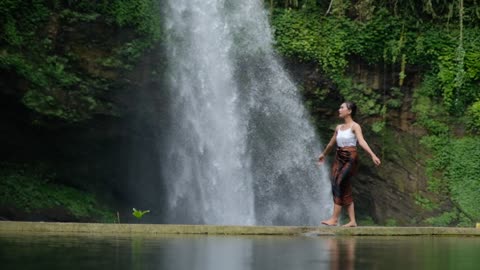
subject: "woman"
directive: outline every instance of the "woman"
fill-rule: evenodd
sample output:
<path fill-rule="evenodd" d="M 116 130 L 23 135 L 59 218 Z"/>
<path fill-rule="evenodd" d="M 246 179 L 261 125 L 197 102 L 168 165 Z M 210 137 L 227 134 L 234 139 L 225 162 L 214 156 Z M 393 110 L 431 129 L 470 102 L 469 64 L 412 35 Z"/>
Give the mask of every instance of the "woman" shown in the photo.
<path fill-rule="evenodd" d="M 331 179 L 334 202 L 334 208 L 332 216 L 327 220 L 320 223 L 331 226 L 336 226 L 341 213 L 342 207 L 346 207 L 350 221 L 343 226 L 348 227 L 356 227 L 357 225 L 355 218 L 351 181 L 352 176 L 356 173 L 358 159 L 356 147 L 357 143 L 371 156 L 372 160 L 376 166 L 380 165 L 381 161 L 373 152 L 364 138 L 362 132 L 360 125 L 353 120 L 356 112 L 356 105 L 352 102 L 343 102 L 339 109 L 339 117 L 344 120 L 344 124 L 338 125 L 330 141 L 318 159 L 320 163 L 324 162 L 326 156 L 337 143 L 336 157 L 332 167 L 332 175 Z"/>

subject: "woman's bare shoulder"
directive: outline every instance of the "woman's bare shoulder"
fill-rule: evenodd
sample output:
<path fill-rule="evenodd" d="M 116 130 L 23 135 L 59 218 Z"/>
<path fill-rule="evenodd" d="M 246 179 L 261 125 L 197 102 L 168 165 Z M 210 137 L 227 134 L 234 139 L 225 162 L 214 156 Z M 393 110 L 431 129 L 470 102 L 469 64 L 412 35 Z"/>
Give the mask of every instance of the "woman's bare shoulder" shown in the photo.
<path fill-rule="evenodd" d="M 360 124 L 356 123 L 358 122 L 353 122 L 352 127 L 352 131 L 355 132 L 356 130 L 360 130 L 361 132 L 361 128 Z"/>

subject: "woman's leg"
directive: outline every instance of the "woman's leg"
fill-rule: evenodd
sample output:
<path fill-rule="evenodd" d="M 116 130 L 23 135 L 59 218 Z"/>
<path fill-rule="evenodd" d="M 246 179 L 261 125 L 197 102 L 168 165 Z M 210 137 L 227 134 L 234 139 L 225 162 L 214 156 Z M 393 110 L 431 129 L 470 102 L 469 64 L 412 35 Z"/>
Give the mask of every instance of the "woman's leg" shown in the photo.
<path fill-rule="evenodd" d="M 327 220 L 321 222 L 322 224 L 332 226 L 336 226 L 338 222 L 339 217 L 341 213 L 342 206 L 334 203 L 334 208 L 333 213 L 331 218 Z"/>
<path fill-rule="evenodd" d="M 347 210 L 350 221 L 350 222 L 342 226 L 349 227 L 356 227 L 357 225 L 355 217 L 354 207 L 354 203 L 352 202 L 351 204 L 347 206 Z"/>

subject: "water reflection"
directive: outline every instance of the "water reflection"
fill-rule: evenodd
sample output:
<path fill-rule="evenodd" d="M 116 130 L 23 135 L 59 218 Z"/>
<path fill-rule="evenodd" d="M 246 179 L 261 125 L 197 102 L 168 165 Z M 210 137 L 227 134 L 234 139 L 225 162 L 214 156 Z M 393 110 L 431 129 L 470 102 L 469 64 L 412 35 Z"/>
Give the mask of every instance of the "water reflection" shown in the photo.
<path fill-rule="evenodd" d="M 0 261 L 3 269 L 133 269 L 218 270 L 230 269 L 255 270 L 318 269 L 323 270 L 378 269 L 477 269 L 480 264 L 480 237 L 398 237 L 394 238 L 384 237 L 264 237 L 202 236 L 162 236 L 104 237 L 83 235 L 71 236 L 45 235 L 0 235 Z"/>
<path fill-rule="evenodd" d="M 156 261 L 158 262 L 154 265 L 156 269 L 221 269 L 229 269 L 233 270 L 248 269 L 250 259 L 252 256 L 252 243 L 251 239 L 242 239 L 226 237 L 196 237 L 194 238 L 178 238 L 169 240 L 168 248 L 163 249 L 161 254 L 157 254 Z"/>
<path fill-rule="evenodd" d="M 198 236 L 194 237 L 167 237 L 154 239 L 150 238 L 136 237 L 131 240 L 131 258 L 129 262 L 132 269 L 196 269 L 200 270 L 225 269 L 237 270 L 262 269 L 354 269 L 355 247 L 355 239 L 350 238 L 284 237 L 275 236 L 267 237 L 245 237 Z"/>
<path fill-rule="evenodd" d="M 356 238 L 331 238 L 327 240 L 330 257 L 330 270 L 351 270 L 355 269 L 355 258 Z"/>
<path fill-rule="evenodd" d="M 265 239 L 259 238 L 254 239 L 252 244 L 253 250 L 251 261 L 251 267 L 246 269 L 328 269 L 330 257 L 329 258 L 328 250 L 327 239 L 323 238 L 299 237 L 270 237 Z"/>

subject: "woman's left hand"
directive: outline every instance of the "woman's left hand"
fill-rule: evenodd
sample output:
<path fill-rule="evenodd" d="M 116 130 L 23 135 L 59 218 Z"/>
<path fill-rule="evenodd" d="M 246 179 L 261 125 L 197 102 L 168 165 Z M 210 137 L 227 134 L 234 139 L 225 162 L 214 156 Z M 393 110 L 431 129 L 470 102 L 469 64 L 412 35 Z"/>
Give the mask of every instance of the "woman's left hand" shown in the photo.
<path fill-rule="evenodd" d="M 372 155 L 372 159 L 373 163 L 377 166 L 379 166 L 381 163 L 380 159 L 375 155 Z"/>

